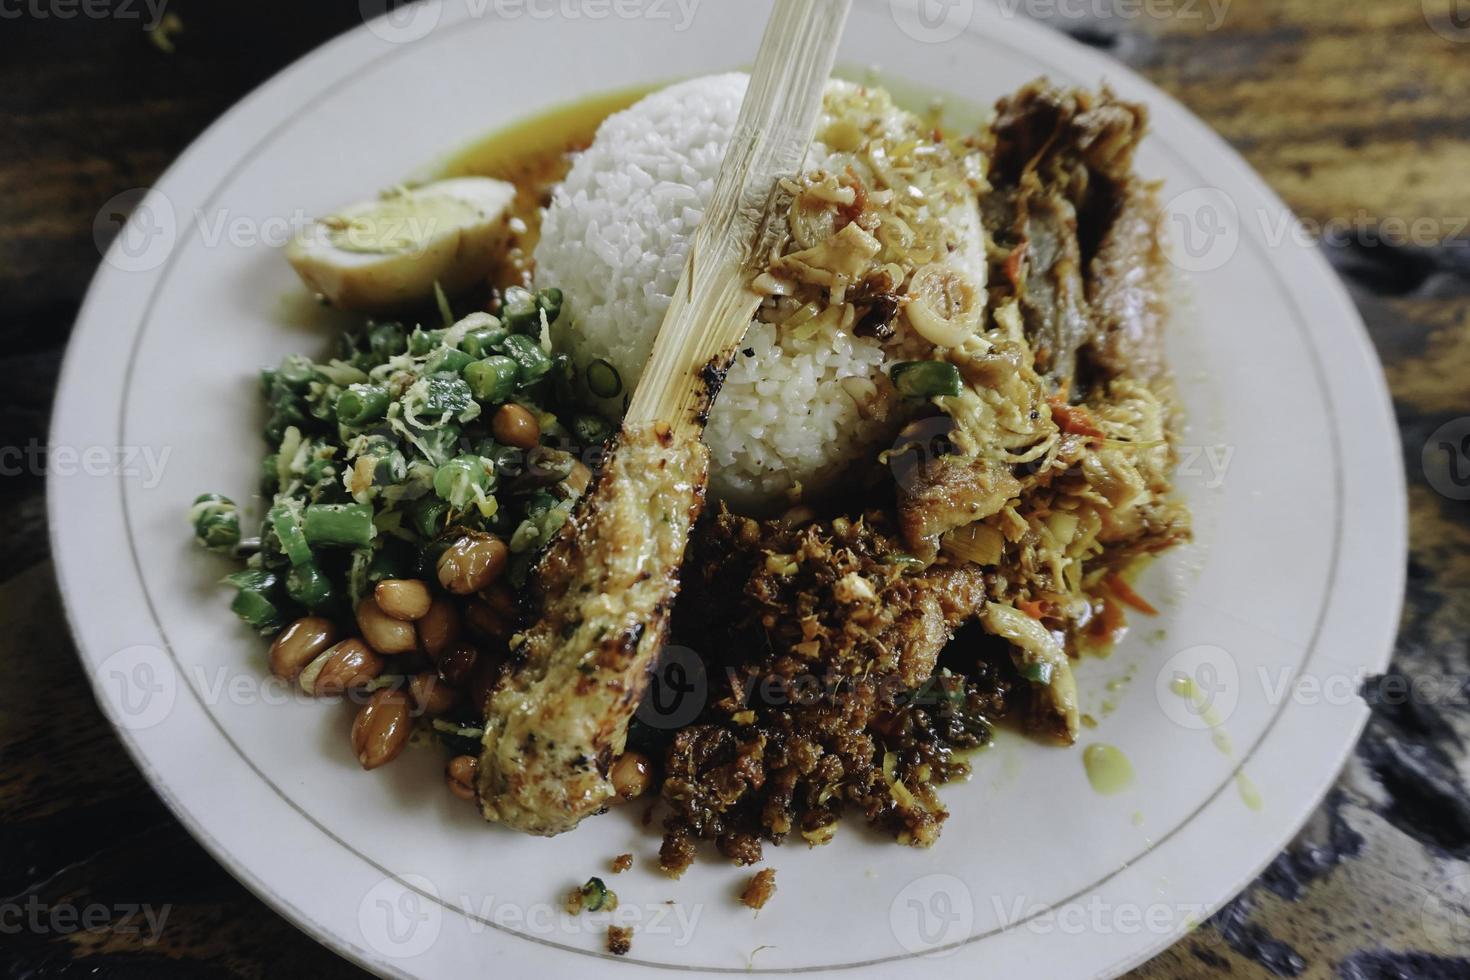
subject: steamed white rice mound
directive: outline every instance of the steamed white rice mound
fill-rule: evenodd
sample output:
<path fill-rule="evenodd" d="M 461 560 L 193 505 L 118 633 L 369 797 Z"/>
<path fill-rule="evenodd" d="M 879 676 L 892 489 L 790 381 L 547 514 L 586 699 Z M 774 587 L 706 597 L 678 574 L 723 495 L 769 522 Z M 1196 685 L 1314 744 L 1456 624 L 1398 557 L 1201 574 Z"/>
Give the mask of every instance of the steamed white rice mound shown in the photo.
<path fill-rule="evenodd" d="M 730 74 L 697 79 L 672 86 L 609 118 L 553 196 L 535 255 L 538 281 L 564 290 L 568 313 L 553 330 L 553 342 L 572 356 L 580 370 L 599 357 L 616 367 L 628 393 L 636 386 L 684 266 L 689 243 L 701 219 L 733 131 L 748 82 L 746 74 Z M 875 392 L 888 384 L 881 371 L 886 357 L 882 342 L 833 327 L 802 337 L 802 331 L 781 330 L 757 317 L 745 340 L 713 409 L 705 437 L 713 456 L 711 490 L 737 508 L 768 511 L 800 494 L 811 497 L 831 487 L 851 461 L 888 447 L 901 420 L 897 412 L 873 411 Z M 814 145 L 808 168 L 822 166 L 830 151 L 821 143 Z M 602 407 L 615 420 L 623 405 L 621 395 Z M 849 83 L 832 82 L 828 95 L 854 89 Z M 915 118 L 893 108 L 895 126 Z"/>

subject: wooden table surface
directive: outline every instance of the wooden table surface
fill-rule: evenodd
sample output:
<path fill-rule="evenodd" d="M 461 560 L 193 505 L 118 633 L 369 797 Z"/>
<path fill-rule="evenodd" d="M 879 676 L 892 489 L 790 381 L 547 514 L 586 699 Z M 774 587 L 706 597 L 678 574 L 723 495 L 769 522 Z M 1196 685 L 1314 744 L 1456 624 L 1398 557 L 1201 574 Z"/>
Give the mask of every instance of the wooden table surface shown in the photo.
<path fill-rule="evenodd" d="M 1435 432 L 1470 412 L 1470 25 L 1464 0 L 1063 0 L 1021 3 L 1062 29 L 1121 58 L 1170 91 L 1234 144 L 1310 226 L 1337 230 L 1323 245 L 1357 302 L 1387 369 L 1402 434 L 1411 513 L 1409 589 L 1393 670 L 1407 678 L 1434 681 L 1436 694 L 1380 705 L 1335 789 L 1305 830 L 1256 883 L 1192 936 L 1140 971 L 1140 977 L 1287 976 L 1369 978 L 1470 977 L 1470 799 L 1465 787 L 1470 720 L 1465 690 L 1470 644 L 1470 503 L 1456 499 L 1470 470 L 1470 446 Z M 0 370 L 0 447 L 6 447 L 0 499 L 0 672 L 9 694 L 0 715 L 0 961 L 9 977 L 360 977 L 253 898 L 196 845 L 145 784 L 96 708 L 68 637 L 48 561 L 42 471 L 23 450 L 44 445 L 49 407 L 68 331 L 99 256 L 93 221 L 103 204 L 121 191 L 147 186 L 208 123 L 275 70 L 360 20 L 359 3 L 171 0 L 173 53 L 145 30 L 157 2 L 107 0 L 86 17 L 65 0 L 4 1 L 0 6 Z M 1431 453 L 1448 452 L 1433 487 L 1420 455 L 1432 436 Z"/>

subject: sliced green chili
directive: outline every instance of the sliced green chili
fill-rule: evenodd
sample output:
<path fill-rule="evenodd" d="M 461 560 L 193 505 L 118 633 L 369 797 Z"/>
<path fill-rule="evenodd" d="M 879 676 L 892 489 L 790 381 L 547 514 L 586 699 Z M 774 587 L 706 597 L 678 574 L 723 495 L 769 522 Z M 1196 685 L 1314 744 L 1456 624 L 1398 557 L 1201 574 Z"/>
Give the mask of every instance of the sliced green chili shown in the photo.
<path fill-rule="evenodd" d="M 941 361 L 912 361 L 895 364 L 890 370 L 890 378 L 900 393 L 906 397 L 924 398 L 938 396 L 956 396 L 962 392 L 962 380 L 959 370 L 954 365 Z"/>
<path fill-rule="evenodd" d="M 613 429 L 611 425 L 599 415 L 584 413 L 573 417 L 570 423 L 570 428 L 574 435 L 585 446 L 600 445 L 612 437 Z"/>
<path fill-rule="evenodd" d="M 587 385 L 592 394 L 600 398 L 614 398 L 622 393 L 623 383 L 620 374 L 612 364 L 604 359 L 596 359 L 589 364 L 586 370 Z"/>

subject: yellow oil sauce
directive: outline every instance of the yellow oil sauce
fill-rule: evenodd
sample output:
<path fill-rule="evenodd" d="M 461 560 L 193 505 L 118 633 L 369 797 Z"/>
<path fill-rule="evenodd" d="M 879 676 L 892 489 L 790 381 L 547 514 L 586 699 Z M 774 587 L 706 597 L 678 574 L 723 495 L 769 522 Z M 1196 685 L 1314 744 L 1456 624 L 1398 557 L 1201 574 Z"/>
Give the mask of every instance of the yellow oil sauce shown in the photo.
<path fill-rule="evenodd" d="M 1208 699 L 1189 676 L 1175 676 L 1170 683 L 1170 690 L 1177 696 L 1189 702 L 1195 712 L 1213 732 L 1221 728 L 1224 722 Z"/>
<path fill-rule="evenodd" d="M 1083 753 L 1083 764 L 1092 789 L 1102 795 L 1115 795 L 1132 787 L 1135 777 L 1133 766 L 1127 756 L 1120 750 L 1110 745 L 1098 743 L 1088 746 Z"/>
<path fill-rule="evenodd" d="M 630 106 L 667 83 L 611 91 L 550 109 L 488 134 L 449 156 L 431 173 L 434 178 L 481 176 L 507 181 L 519 190 L 512 212 L 519 222 L 502 266 L 491 275 L 494 286 L 529 285 L 534 270 L 531 258 L 540 236 L 541 211 L 549 202 L 553 188 L 565 178 L 575 153 L 588 147 L 605 118 Z M 847 79 L 887 87 L 897 103 L 951 132 L 964 133 L 976 131 L 989 120 L 989 107 L 867 71 L 839 70 L 836 74 Z"/>
<path fill-rule="evenodd" d="M 1128 666 L 1123 674 L 1108 681 L 1106 685 L 1108 696 L 1103 699 L 1101 710 L 1104 717 L 1111 716 L 1118 708 L 1118 698 L 1121 694 L 1133 680 L 1136 675 L 1138 665 L 1136 663 Z"/>
<path fill-rule="evenodd" d="M 518 189 L 512 216 L 519 219 L 502 266 L 491 278 L 496 286 L 529 285 L 533 270 L 531 257 L 539 240 L 542 209 L 549 203 L 553 188 L 567 176 L 574 154 L 589 147 L 600 125 L 611 115 L 629 107 L 653 90 L 652 86 L 603 93 L 577 102 L 558 106 L 488 134 L 452 155 L 438 169 L 437 178 L 481 176 L 510 182 Z"/>
<path fill-rule="evenodd" d="M 1213 706 L 1190 677 L 1177 676 L 1170 681 L 1170 689 L 1173 694 L 1189 702 L 1196 714 L 1209 726 L 1212 744 L 1224 756 L 1233 760 L 1235 756 L 1232 741 L 1223 727 L 1223 721 Z M 1235 775 L 1235 783 L 1239 797 L 1250 811 L 1259 812 L 1264 809 L 1264 800 L 1257 787 L 1242 770 Z"/>
<path fill-rule="evenodd" d="M 1264 801 L 1258 789 L 1243 770 L 1236 774 L 1235 782 L 1239 796 L 1248 808 L 1254 812 L 1261 812 L 1264 808 Z"/>

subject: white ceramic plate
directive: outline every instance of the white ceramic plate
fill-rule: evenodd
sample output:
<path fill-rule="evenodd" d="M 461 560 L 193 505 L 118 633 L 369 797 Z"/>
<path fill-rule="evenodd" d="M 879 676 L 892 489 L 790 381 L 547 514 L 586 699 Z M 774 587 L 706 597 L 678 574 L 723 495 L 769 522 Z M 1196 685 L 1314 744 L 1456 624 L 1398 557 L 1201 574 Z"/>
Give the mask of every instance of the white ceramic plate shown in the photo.
<path fill-rule="evenodd" d="M 966 1 L 916 12 L 869 0 L 855 10 L 841 60 L 985 104 L 1039 74 L 1085 86 L 1104 80 L 1152 108 L 1154 129 L 1138 165 L 1165 183 L 1192 305 L 1181 313 L 1172 352 L 1192 424 L 1179 481 L 1197 516 L 1198 542 L 1158 564 L 1142 586 L 1163 608 L 1110 658 L 1082 665 L 1083 705 L 1099 722 L 1072 751 L 1007 739 L 977 760 L 974 780 L 943 791 L 953 814 L 937 847 L 921 852 L 882 841 L 849 820 L 829 847 L 768 849 L 780 891 L 758 917 L 733 901 L 748 873 L 704 861 L 675 883 L 654 871 L 657 836 L 627 812 L 604 816 L 557 840 L 528 839 L 485 825 L 442 790 L 437 762 L 411 756 L 376 774 L 361 773 L 348 754 L 346 708 L 300 703 L 264 681 L 262 645 L 232 620 L 215 580 L 226 569 L 192 548 L 183 514 L 197 492 L 249 493 L 260 453 L 254 372 L 292 350 L 325 351 L 331 340 L 291 321 L 280 298 L 300 292 L 274 244 L 290 224 L 391 184 L 486 130 L 590 93 L 736 66 L 752 59 L 767 5 L 748 2 L 675 3 L 422 5 L 345 35 L 288 69 L 213 125 L 142 202 L 93 283 L 67 358 L 54 421 L 50 507 L 58 572 L 79 646 L 103 706 L 158 792 L 213 855 L 265 900 L 329 947 L 385 976 L 450 977 L 583 969 L 602 953 L 606 918 L 567 919 L 555 911 L 557 896 L 627 850 L 639 865 L 616 880 L 624 918 L 639 925 L 629 963 L 687 973 L 847 971 L 869 976 L 1086 976 L 1118 973 L 1163 948 L 1228 900 L 1281 849 L 1327 788 L 1366 717 L 1356 680 L 1385 665 L 1402 595 L 1405 511 L 1396 436 L 1384 384 L 1353 306 L 1281 204 L 1224 143 L 1169 98 L 1118 65 L 1051 32 Z M 1092 791 L 1080 759 L 1092 741 L 1122 748 L 1138 772 L 1133 788 L 1109 797 Z M 1218 730 L 1169 690 L 1181 671 L 1211 692 Z"/>

